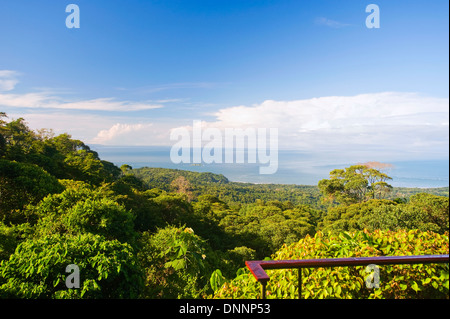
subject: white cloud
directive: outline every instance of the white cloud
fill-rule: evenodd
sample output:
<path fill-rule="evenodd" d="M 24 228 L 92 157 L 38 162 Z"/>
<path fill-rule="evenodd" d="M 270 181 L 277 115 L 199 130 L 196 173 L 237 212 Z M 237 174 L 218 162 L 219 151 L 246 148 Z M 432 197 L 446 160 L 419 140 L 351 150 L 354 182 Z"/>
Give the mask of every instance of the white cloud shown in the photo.
<path fill-rule="evenodd" d="M 140 146 L 165 146 L 170 145 L 170 136 L 169 138 L 170 131 L 174 124 L 169 122 L 161 121 L 150 123 L 115 123 L 108 128 L 103 130 L 100 130 L 94 138 L 90 139 L 90 143 L 94 144 L 111 145 Z"/>
<path fill-rule="evenodd" d="M 24 118 L 31 129 L 35 130 L 43 128 L 48 128 L 53 130 L 56 134 L 69 133 L 74 139 L 79 139 L 87 143 L 90 143 L 92 138 L 101 130 L 108 128 L 120 119 L 113 117 L 108 117 L 89 114 L 68 113 L 58 110 L 50 112 L 36 113 L 20 113 L 8 112 L 7 114 L 10 120 L 19 118 L 20 117 Z"/>
<path fill-rule="evenodd" d="M 9 91 L 13 90 L 18 82 L 17 77 L 19 74 L 18 72 L 10 70 L 0 70 L 0 91 Z"/>
<path fill-rule="evenodd" d="M 337 21 L 323 17 L 320 17 L 315 19 L 315 24 L 329 27 L 334 28 L 341 28 L 346 27 L 351 25 Z"/>
<path fill-rule="evenodd" d="M 141 145 L 145 146 L 152 145 L 170 145 L 170 140 L 169 138 L 170 130 L 176 123 L 160 119 L 156 122 L 145 121 L 141 119 L 141 123 L 135 123 L 137 119 L 127 116 L 106 116 L 90 114 L 70 113 L 59 110 L 42 113 L 29 113 L 25 114 L 11 113 L 7 114 L 10 120 L 23 117 L 31 129 L 35 130 L 43 128 L 51 128 L 56 135 L 64 133 L 68 133 L 75 139 L 81 140 L 87 144 L 120 145 L 132 146 Z"/>
<path fill-rule="evenodd" d="M 126 137 L 130 135 L 134 135 L 140 133 L 144 130 L 151 128 L 152 124 L 151 123 L 147 124 L 126 124 L 116 123 L 108 129 L 100 131 L 97 135 L 92 141 L 93 143 L 102 144 L 108 144 L 112 141 L 117 144 L 121 144 L 117 140 L 123 139 L 124 135 Z"/>
<path fill-rule="evenodd" d="M 262 103 L 248 106 L 244 105 L 219 109 L 214 113 L 208 114 L 208 118 L 215 117 L 213 121 L 206 121 L 197 115 L 190 119 L 160 118 L 137 118 L 131 113 L 121 116 L 107 116 L 68 111 L 69 107 L 80 110 L 95 109 L 109 110 L 125 108 L 128 102 L 105 99 L 87 100 L 79 103 L 75 106 L 70 104 L 75 102 L 58 102 L 69 104 L 64 107 L 42 110 L 36 107 L 26 114 L 8 114 L 11 118 L 24 117 L 34 129 L 45 127 L 54 129 L 56 133 L 67 133 L 90 144 L 121 145 L 174 145 L 169 136 L 172 129 L 182 126 L 191 129 L 194 120 L 202 120 L 202 129 L 217 128 L 222 131 L 226 128 L 278 128 L 279 144 L 280 149 L 292 149 L 312 153 L 328 154 L 335 158 L 344 154 L 358 161 L 373 160 L 379 158 L 405 159 L 448 158 L 449 148 L 449 99 L 425 96 L 414 93 L 384 92 L 351 96 L 334 96 L 288 101 L 267 100 Z M 40 104 L 42 96 L 36 92 L 13 97 L 9 94 L 0 94 L 0 100 L 9 97 L 8 105 Z M 140 109 L 139 103 L 129 108 Z"/>
<path fill-rule="evenodd" d="M 156 104 L 145 101 L 144 102 L 128 101 L 121 101 L 112 97 L 89 99 L 74 101 L 66 99 L 61 96 L 56 94 L 54 90 L 42 90 L 38 92 L 17 94 L 19 93 L 1 93 L 3 91 L 12 91 L 18 82 L 17 77 L 20 73 L 10 70 L 0 70 L 0 102 L 0 106 L 7 107 L 36 108 L 75 110 L 111 111 L 117 111 L 122 112 L 144 110 L 159 108 L 164 107 L 160 104 Z"/>
<path fill-rule="evenodd" d="M 159 108 L 163 107 L 162 105 L 136 102 L 126 101 L 117 101 L 113 98 L 97 98 L 99 99 L 88 100 L 76 102 L 66 103 L 60 104 L 56 107 L 66 109 L 91 110 L 110 111 L 122 111 L 120 112 L 132 111 L 145 110 Z"/>
<path fill-rule="evenodd" d="M 54 109 L 77 110 L 109 111 L 117 111 L 122 112 L 144 110 L 159 108 L 164 107 L 161 105 L 141 102 L 123 101 L 119 101 L 114 98 L 100 98 L 87 100 L 73 101 L 66 101 L 62 98 L 57 96 L 52 96 L 45 92 L 40 92 L 36 93 L 14 94 L 0 94 L 0 106 L 13 107 L 36 108 L 49 108 Z"/>
<path fill-rule="evenodd" d="M 449 102 L 448 98 L 432 98 L 413 93 L 383 92 L 385 93 L 364 94 L 353 96 L 335 96 L 289 101 L 278 101 L 268 100 L 254 106 L 238 106 L 222 109 L 215 113 L 217 121 L 211 122 L 202 122 L 203 128 L 212 127 L 221 129 L 230 128 L 245 128 L 249 127 L 262 128 L 278 127 L 280 148 L 287 149 L 298 149 L 308 151 L 340 151 L 354 154 L 368 152 L 383 154 L 389 153 L 396 156 L 407 156 L 411 154 L 427 156 L 448 156 L 448 136 Z"/>

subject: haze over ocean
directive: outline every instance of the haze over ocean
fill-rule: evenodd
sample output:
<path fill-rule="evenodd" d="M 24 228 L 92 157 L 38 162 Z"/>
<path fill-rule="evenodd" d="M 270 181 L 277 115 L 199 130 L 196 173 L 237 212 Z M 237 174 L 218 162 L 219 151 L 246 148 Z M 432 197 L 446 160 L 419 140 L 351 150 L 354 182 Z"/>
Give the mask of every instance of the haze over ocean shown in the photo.
<path fill-rule="evenodd" d="M 371 161 L 371 159 L 359 159 L 355 161 L 344 158 L 331 157 L 325 160 L 321 157 L 299 151 L 285 150 L 279 150 L 278 169 L 275 174 L 267 175 L 259 174 L 260 163 L 252 164 L 225 163 L 219 164 L 173 164 L 170 158 L 170 147 L 160 146 L 114 146 L 92 145 L 92 149 L 98 152 L 100 157 L 117 165 L 128 164 L 134 168 L 147 167 L 156 167 L 188 170 L 198 172 L 210 172 L 226 176 L 230 181 L 256 183 L 296 184 L 301 185 L 317 185 L 318 181 L 329 176 L 330 171 L 337 168 L 344 168 L 354 164 Z M 424 188 L 445 187 L 449 186 L 449 159 L 438 159 L 437 160 L 389 161 L 378 161 L 393 164 L 393 168 L 384 171 L 393 178 L 389 183 L 395 187 L 413 187 Z"/>

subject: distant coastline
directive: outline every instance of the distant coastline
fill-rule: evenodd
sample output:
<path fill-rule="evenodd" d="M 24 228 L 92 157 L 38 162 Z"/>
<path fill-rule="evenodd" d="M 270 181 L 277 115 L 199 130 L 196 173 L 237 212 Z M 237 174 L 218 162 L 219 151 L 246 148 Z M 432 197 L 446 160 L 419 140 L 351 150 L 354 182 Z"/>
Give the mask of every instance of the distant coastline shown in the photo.
<path fill-rule="evenodd" d="M 119 146 L 89 145 L 92 149 L 99 153 L 100 158 L 111 162 L 117 165 L 128 164 L 134 168 L 149 167 L 155 167 L 179 169 L 197 172 L 209 172 L 226 176 L 230 181 L 237 182 L 260 184 L 288 184 L 316 186 L 319 180 L 329 177 L 329 172 L 336 168 L 342 168 L 362 161 L 359 159 L 353 162 L 336 159 L 319 160 L 308 154 L 298 151 L 280 150 L 279 155 L 279 168 L 276 174 L 270 175 L 259 175 L 257 164 L 207 164 L 203 163 L 199 165 L 185 164 L 175 164 L 170 161 L 170 147 L 160 146 Z M 386 173 L 393 178 L 390 184 L 395 187 L 422 188 L 437 188 L 449 186 L 449 159 L 441 160 L 424 160 L 396 161 L 388 162 L 395 166 Z"/>

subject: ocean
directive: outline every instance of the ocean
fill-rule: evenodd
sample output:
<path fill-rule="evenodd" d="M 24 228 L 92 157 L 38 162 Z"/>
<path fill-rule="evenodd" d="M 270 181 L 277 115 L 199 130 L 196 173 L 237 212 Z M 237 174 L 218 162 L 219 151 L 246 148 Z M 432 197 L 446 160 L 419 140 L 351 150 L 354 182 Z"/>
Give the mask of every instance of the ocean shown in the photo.
<path fill-rule="evenodd" d="M 156 167 L 178 169 L 199 172 L 210 172 L 223 175 L 231 181 L 239 182 L 285 184 L 310 185 L 317 185 L 318 181 L 329 177 L 329 172 L 337 168 L 344 168 L 358 163 L 331 155 L 327 156 L 319 154 L 314 155 L 299 151 L 285 150 L 278 150 L 278 170 L 273 174 L 262 175 L 259 171 L 260 166 L 267 166 L 267 164 L 251 163 L 240 164 L 236 163 L 189 164 L 185 163 L 175 164 L 170 160 L 170 147 L 146 146 L 114 146 L 90 145 L 91 149 L 99 153 L 100 158 L 111 162 L 120 167 L 123 164 L 128 164 L 134 168 L 149 167 Z M 393 178 L 389 183 L 395 187 L 407 187 L 428 188 L 445 187 L 449 186 L 449 159 L 441 160 L 423 160 L 397 161 L 387 162 L 394 166 L 384 171 Z"/>

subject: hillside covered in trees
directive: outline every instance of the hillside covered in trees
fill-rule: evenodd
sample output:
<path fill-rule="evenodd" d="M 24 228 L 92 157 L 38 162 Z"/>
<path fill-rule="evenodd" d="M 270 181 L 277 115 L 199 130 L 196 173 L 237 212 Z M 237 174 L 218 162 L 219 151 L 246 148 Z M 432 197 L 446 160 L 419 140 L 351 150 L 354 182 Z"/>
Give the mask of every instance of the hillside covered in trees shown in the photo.
<path fill-rule="evenodd" d="M 449 201 L 447 189 L 392 189 L 388 183 L 389 179 L 380 172 L 361 165 L 331 172 L 330 177 L 315 186 L 233 183 L 222 175 L 156 168 L 134 169 L 126 164 L 120 167 L 103 160 L 82 141 L 72 139 L 68 134 L 55 135 L 49 130 L 31 131 L 23 119 L 9 121 L 5 113 L 0 113 L 0 298 L 252 298 L 257 296 L 255 283 L 244 265 L 245 260 L 271 258 L 286 259 L 419 254 L 448 254 Z M 386 267 L 386 278 L 381 289 L 372 291 L 352 283 L 364 280 L 361 270 L 318 270 L 303 276 L 306 287 L 304 298 L 416 298 L 448 298 L 448 264 L 423 266 L 418 273 L 407 267 L 395 266 Z M 269 296 L 287 298 L 294 296 L 295 288 L 289 279 L 292 274 L 287 271 L 278 273 L 278 284 L 268 288 Z M 82 276 L 79 288 L 67 288 L 67 265 L 78 265 Z M 326 283 L 325 278 L 341 278 Z"/>

